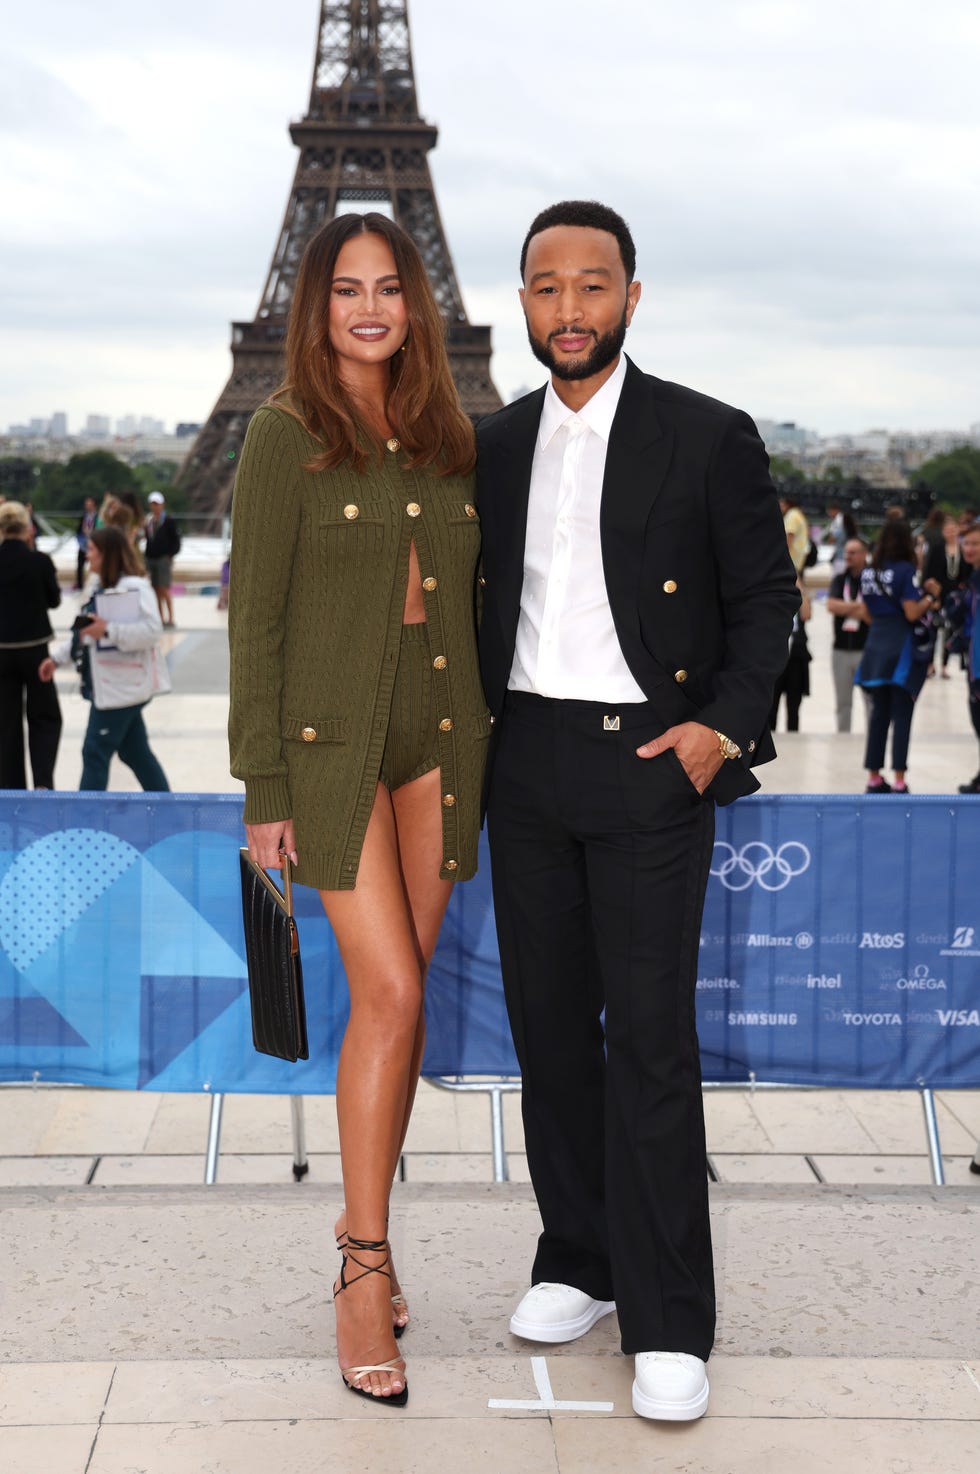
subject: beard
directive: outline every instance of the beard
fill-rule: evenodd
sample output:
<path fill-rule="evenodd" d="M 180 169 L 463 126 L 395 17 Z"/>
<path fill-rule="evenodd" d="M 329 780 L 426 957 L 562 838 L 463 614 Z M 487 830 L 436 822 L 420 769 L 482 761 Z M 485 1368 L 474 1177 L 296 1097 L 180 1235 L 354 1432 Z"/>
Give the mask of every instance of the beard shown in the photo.
<path fill-rule="evenodd" d="M 570 329 L 562 325 L 543 342 L 534 337 L 527 319 L 526 324 L 530 348 L 534 355 L 557 378 L 564 381 L 574 381 L 587 379 L 597 374 L 614 362 L 622 350 L 627 330 L 627 317 L 625 306 L 622 319 L 615 327 L 601 337 L 593 331 L 594 345 L 584 358 L 571 362 L 557 357 L 550 346 L 554 338 L 570 331 L 581 332 L 592 330 Z"/>

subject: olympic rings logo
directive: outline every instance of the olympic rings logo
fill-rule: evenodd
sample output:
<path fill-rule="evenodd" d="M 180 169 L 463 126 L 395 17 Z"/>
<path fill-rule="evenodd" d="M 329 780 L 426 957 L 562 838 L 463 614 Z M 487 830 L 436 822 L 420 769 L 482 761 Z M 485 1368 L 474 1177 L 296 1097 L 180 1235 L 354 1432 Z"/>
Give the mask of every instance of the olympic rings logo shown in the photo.
<path fill-rule="evenodd" d="M 737 850 L 728 842 L 716 841 L 714 851 L 722 851 L 722 862 L 716 866 L 713 853 L 710 874 L 720 880 L 725 888 L 737 892 L 746 890 L 756 881 L 763 890 L 774 892 L 784 889 L 792 879 L 802 875 L 811 865 L 811 853 L 803 843 L 792 841 L 783 843 L 776 851 L 762 841 L 750 841 Z"/>

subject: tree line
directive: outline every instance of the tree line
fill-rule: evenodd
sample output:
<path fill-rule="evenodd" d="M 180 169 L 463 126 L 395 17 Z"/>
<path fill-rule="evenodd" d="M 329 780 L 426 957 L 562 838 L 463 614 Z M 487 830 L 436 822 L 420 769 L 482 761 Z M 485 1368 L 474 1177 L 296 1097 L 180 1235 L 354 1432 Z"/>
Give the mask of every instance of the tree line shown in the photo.
<path fill-rule="evenodd" d="M 132 467 L 107 450 L 98 449 L 74 454 L 65 464 L 28 457 L 0 457 L 0 494 L 7 498 L 31 502 L 36 511 L 57 516 L 81 515 L 85 498 L 92 495 L 99 503 L 107 492 L 133 491 L 144 504 L 150 492 L 157 489 L 166 496 L 168 508 L 175 514 L 186 512 L 186 493 L 172 483 L 176 468 L 172 462 L 155 460 Z M 915 479 L 915 488 L 929 492 L 942 505 L 954 511 L 967 507 L 980 508 L 980 448 L 962 446 L 924 462 Z M 775 480 L 780 483 L 805 482 L 805 475 L 786 458 L 773 455 L 770 466 Z M 848 482 L 829 473 L 821 480 Z"/>
<path fill-rule="evenodd" d="M 0 494 L 8 500 L 29 501 L 36 512 L 57 517 L 81 516 L 86 497 L 92 496 L 99 504 L 108 492 L 132 491 L 145 506 L 150 491 L 159 490 L 166 498 L 168 509 L 178 515 L 186 510 L 186 494 L 172 484 L 176 468 L 172 461 L 155 460 L 131 466 L 107 450 L 97 449 L 75 454 L 65 463 L 47 461 L 25 456 L 0 457 Z"/>

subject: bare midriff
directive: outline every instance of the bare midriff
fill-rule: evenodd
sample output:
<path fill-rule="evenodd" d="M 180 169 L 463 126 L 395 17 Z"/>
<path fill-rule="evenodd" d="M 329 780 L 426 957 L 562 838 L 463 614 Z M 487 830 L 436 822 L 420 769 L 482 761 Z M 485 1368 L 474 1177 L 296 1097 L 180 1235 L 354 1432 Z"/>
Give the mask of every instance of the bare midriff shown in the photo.
<path fill-rule="evenodd" d="M 421 584 L 421 575 L 414 538 L 410 545 L 409 556 L 408 579 L 403 614 L 403 624 L 414 624 L 427 621 Z"/>

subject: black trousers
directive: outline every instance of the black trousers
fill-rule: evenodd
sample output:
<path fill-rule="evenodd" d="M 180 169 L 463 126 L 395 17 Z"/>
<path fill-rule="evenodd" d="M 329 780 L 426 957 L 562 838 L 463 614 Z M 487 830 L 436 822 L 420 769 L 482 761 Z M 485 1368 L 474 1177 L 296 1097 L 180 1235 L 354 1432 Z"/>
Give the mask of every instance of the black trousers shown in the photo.
<path fill-rule="evenodd" d="M 707 1358 L 713 1341 L 715 1312 L 695 994 L 700 927 L 714 835 L 714 802 L 700 798 L 672 751 L 648 762 L 635 756 L 636 746 L 665 730 L 652 703 L 616 708 L 509 693 L 499 727 L 488 809 L 495 911 L 507 1005 L 523 1079 L 522 1103 L 529 1165 L 543 1224 L 531 1282 L 558 1281 L 617 1304 L 624 1353 L 668 1349 Z M 619 730 L 604 729 L 606 716 L 619 716 Z"/>
<path fill-rule="evenodd" d="M 34 788 L 54 788 L 54 771 L 62 725 L 62 719 L 55 682 L 42 682 L 37 675 L 38 667 L 48 654 L 47 642 L 17 649 L 0 649 L 0 788 L 27 789 L 24 737 L 24 719 L 26 714 L 29 748 Z"/>

